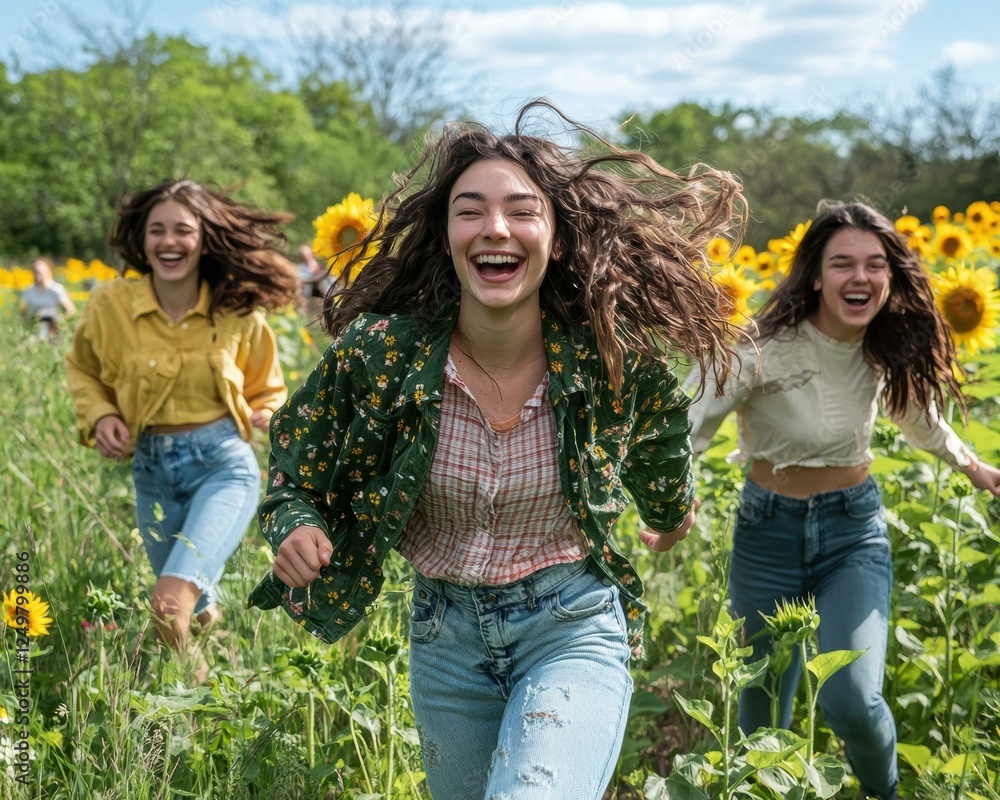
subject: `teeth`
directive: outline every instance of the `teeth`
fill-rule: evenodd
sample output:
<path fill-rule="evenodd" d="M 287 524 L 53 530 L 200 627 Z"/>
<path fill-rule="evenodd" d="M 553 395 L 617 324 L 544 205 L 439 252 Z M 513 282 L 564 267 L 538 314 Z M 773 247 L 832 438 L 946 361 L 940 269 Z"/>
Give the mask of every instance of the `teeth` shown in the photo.
<path fill-rule="evenodd" d="M 518 258 L 514 256 L 504 255 L 483 255 L 476 258 L 477 263 L 482 264 L 491 264 L 495 265 L 504 264 L 514 264 L 518 263 Z"/>
<path fill-rule="evenodd" d="M 871 295 L 866 294 L 856 293 L 852 293 L 850 294 L 845 294 L 845 299 L 852 300 L 867 301 Z"/>

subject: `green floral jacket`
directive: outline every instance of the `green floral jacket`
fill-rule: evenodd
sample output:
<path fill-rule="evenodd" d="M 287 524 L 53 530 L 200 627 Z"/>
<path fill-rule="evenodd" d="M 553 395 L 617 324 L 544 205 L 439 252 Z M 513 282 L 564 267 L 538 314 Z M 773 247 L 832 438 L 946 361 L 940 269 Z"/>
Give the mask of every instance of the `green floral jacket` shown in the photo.
<path fill-rule="evenodd" d="M 270 572 L 251 594 L 247 605 L 267 609 L 281 606 L 300 624 L 323 641 L 332 642 L 344 635 L 374 606 L 383 581 L 381 565 L 391 549 L 396 547 L 421 492 L 436 447 L 444 366 L 457 314 L 456 310 L 424 328 L 408 316 L 362 315 L 333 343 L 306 382 L 277 413 L 272 421 L 269 485 L 259 511 L 261 530 L 275 551 L 292 529 L 305 524 L 325 530 L 334 548 L 331 562 L 308 588 L 289 589 Z M 547 315 L 542 319 L 549 362 L 549 394 L 556 419 L 562 490 L 588 541 L 590 566 L 600 578 L 619 587 L 633 648 L 639 651 L 645 612 L 640 578 L 611 539 L 612 526 L 633 498 L 642 519 L 655 530 L 671 531 L 683 521 L 693 501 L 687 398 L 665 364 L 633 353 L 626 357 L 624 386 L 618 398 L 604 374 L 594 338 L 580 329 L 568 329 Z"/>

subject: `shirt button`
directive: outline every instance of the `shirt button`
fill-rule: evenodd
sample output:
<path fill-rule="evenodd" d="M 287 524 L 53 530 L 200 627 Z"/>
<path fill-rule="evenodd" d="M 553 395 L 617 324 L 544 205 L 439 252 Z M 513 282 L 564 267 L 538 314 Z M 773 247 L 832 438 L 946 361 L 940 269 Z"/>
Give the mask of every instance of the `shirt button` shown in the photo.
<path fill-rule="evenodd" d="M 153 369 L 156 365 L 156 360 L 154 359 L 150 359 L 149 362 L 149 367 Z"/>
<path fill-rule="evenodd" d="M 182 330 L 187 330 L 188 328 L 188 324 L 189 323 L 185 322 L 180 325 Z"/>

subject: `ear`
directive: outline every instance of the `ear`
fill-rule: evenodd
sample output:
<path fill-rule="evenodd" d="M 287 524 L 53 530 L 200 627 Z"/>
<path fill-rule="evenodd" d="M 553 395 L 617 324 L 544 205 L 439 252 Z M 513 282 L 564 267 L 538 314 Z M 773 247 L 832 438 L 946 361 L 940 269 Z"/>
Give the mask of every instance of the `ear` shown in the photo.
<path fill-rule="evenodd" d="M 550 259 L 558 261 L 564 256 L 564 248 L 561 240 L 556 240 L 550 252 Z"/>
<path fill-rule="evenodd" d="M 821 278 L 816 278 L 813 284 L 813 290 L 819 292 L 822 288 L 822 282 Z"/>

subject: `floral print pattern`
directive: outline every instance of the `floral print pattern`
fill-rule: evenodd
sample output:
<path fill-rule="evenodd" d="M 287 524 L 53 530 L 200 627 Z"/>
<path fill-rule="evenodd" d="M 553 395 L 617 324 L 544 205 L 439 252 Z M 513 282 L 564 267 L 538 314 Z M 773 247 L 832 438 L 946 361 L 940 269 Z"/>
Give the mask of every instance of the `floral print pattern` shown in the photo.
<path fill-rule="evenodd" d="M 281 606 L 300 624 L 323 641 L 334 642 L 375 606 L 383 581 L 381 565 L 391 549 L 396 547 L 422 488 L 436 446 L 444 368 L 458 307 L 426 327 L 406 316 L 361 315 L 328 350 L 306 382 L 273 418 L 268 490 L 260 508 L 260 528 L 274 550 L 295 527 L 311 524 L 327 532 L 334 550 L 329 567 L 306 589 L 290 589 L 269 573 L 251 594 L 248 605 L 266 608 Z M 556 416 L 562 490 L 589 543 L 588 565 L 603 579 L 618 586 L 634 650 L 639 653 L 645 612 L 640 578 L 612 540 L 612 526 L 632 500 L 647 526 L 666 532 L 679 526 L 691 508 L 694 492 L 687 411 L 690 401 L 664 363 L 632 353 L 626 359 L 623 389 L 617 397 L 605 376 L 594 338 L 584 330 L 566 327 L 547 314 L 542 322 L 549 359 L 549 395 Z"/>

